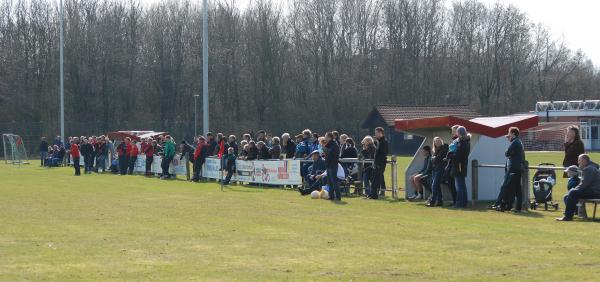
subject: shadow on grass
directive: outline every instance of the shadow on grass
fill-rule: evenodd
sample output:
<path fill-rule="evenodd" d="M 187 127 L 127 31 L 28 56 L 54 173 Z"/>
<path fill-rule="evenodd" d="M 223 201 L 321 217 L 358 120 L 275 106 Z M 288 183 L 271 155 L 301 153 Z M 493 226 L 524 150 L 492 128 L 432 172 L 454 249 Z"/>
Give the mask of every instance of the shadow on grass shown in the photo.
<path fill-rule="evenodd" d="M 223 191 L 226 192 L 233 192 L 252 193 L 262 193 L 265 191 L 262 189 L 251 189 L 257 187 L 242 185 L 225 185 Z"/>
<path fill-rule="evenodd" d="M 345 205 L 349 204 L 347 202 L 342 200 L 343 201 L 330 201 L 334 204 L 339 205 Z"/>
<path fill-rule="evenodd" d="M 488 209 L 488 206 L 492 204 L 492 202 L 481 202 L 474 206 L 470 205 L 466 208 L 457 208 L 447 204 L 450 202 L 445 202 L 444 206 L 432 207 L 427 207 L 425 201 L 415 202 L 408 201 L 408 202 L 424 208 L 438 209 L 458 211 L 466 212 L 493 213 L 502 213 L 494 210 Z M 507 211 L 503 213 L 516 216 L 526 217 L 540 218 L 545 216 L 537 211 L 531 210 L 524 210 L 521 212 L 515 212 Z"/>

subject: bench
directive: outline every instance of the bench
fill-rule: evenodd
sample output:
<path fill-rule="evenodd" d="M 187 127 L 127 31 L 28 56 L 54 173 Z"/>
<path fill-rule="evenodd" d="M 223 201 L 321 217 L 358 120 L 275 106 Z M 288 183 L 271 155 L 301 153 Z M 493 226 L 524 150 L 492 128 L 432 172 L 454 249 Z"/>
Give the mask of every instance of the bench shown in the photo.
<path fill-rule="evenodd" d="M 592 221 L 595 221 L 596 212 L 597 208 L 597 205 L 600 204 L 600 199 L 580 199 L 579 202 L 582 203 L 587 203 L 594 204 L 593 214 Z"/>

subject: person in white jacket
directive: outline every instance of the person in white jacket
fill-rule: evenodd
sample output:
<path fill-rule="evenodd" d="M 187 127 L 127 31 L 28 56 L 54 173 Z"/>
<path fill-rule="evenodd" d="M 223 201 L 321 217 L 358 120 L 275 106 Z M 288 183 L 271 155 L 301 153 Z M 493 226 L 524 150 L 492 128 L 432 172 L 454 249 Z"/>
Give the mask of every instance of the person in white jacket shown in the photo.
<path fill-rule="evenodd" d="M 344 180 L 346 176 L 343 168 L 341 164 L 339 163 L 338 162 L 337 169 L 337 176 L 338 180 L 342 181 Z M 326 170 L 321 174 L 316 176 L 317 179 L 325 178 L 327 175 L 327 170 Z"/>

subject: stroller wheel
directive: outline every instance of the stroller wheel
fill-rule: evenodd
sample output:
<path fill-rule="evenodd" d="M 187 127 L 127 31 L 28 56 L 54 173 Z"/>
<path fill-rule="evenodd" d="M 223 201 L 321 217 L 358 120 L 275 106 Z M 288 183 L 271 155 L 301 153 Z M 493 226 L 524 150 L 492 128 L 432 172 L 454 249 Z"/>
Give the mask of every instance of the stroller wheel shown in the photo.
<path fill-rule="evenodd" d="M 556 212 L 559 208 L 559 204 L 558 203 L 554 203 L 556 204 L 553 204 L 553 206 Z"/>

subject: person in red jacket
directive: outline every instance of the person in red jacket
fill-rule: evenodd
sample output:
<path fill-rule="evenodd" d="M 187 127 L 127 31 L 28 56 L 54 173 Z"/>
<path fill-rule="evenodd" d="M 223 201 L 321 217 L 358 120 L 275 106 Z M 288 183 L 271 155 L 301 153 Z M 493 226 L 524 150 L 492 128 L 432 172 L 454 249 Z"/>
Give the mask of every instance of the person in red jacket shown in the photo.
<path fill-rule="evenodd" d="M 194 171 L 193 176 L 191 180 L 195 182 L 199 182 L 203 163 L 205 162 L 206 157 L 209 146 L 206 142 L 206 139 L 202 136 L 198 137 L 198 142 L 196 148 L 194 152 L 194 162 L 193 169 Z"/>
<path fill-rule="evenodd" d="M 74 136 L 72 144 L 71 142 L 70 153 L 74 164 L 75 172 L 75 176 L 80 176 L 80 161 L 79 142 L 79 138 Z"/>
<path fill-rule="evenodd" d="M 141 148 L 142 152 L 145 156 L 146 157 L 145 170 L 145 175 L 147 176 L 151 176 L 151 166 L 153 162 L 154 152 L 154 147 L 152 143 L 153 140 L 152 140 L 151 136 L 143 141 Z"/>
<path fill-rule="evenodd" d="M 137 143 L 134 139 L 129 145 L 129 157 L 128 170 L 128 174 L 133 174 L 134 169 L 137 158 L 139 154 L 139 151 Z"/>
<path fill-rule="evenodd" d="M 214 152 L 212 152 L 212 155 L 217 155 L 220 160 L 225 153 L 225 139 L 223 133 L 218 133 L 217 136 L 217 144 L 215 148 Z"/>

